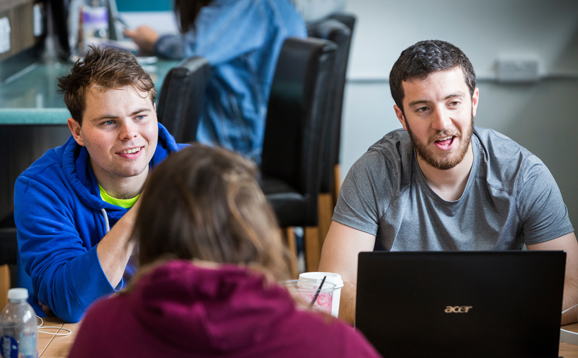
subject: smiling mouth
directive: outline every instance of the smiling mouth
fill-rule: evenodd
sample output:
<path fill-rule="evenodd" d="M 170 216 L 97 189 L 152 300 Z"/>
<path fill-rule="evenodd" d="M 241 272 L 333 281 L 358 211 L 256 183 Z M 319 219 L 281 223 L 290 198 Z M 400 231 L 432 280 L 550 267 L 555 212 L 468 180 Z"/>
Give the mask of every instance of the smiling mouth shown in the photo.
<path fill-rule="evenodd" d="M 139 152 L 145 147 L 143 146 L 141 147 L 137 147 L 124 150 L 118 153 L 121 154 L 134 154 Z"/>

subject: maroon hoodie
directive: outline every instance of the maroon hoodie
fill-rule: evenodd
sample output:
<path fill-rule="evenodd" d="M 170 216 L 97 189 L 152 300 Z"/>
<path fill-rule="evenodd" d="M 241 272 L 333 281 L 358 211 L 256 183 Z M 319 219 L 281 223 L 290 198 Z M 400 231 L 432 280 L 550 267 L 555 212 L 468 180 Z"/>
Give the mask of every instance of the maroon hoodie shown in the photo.
<path fill-rule="evenodd" d="M 134 290 L 130 293 L 99 301 L 91 307 L 83 320 L 70 354 L 71 358 L 78 357 L 268 357 L 284 358 L 305 357 L 317 358 L 326 357 L 380 357 L 363 336 L 339 320 L 314 312 L 297 309 L 288 291 L 280 285 L 267 283 L 261 274 L 233 265 L 223 265 L 216 269 L 204 268 L 187 261 L 172 261 L 157 268 L 140 278 Z"/>

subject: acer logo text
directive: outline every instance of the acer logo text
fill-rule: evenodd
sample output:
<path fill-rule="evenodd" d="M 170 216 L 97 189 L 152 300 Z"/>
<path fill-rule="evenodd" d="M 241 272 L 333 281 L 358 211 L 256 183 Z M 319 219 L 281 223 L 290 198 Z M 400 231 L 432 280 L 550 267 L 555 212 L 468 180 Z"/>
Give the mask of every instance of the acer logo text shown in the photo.
<path fill-rule="evenodd" d="M 474 307 L 471 306 L 446 306 L 445 313 L 469 313 L 467 312 Z"/>

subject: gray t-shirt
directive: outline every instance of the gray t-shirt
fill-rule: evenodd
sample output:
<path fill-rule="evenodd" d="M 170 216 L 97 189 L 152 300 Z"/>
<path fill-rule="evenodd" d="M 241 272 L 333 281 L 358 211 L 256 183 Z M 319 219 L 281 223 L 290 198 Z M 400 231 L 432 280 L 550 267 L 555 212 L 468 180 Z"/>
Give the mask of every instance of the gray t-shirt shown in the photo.
<path fill-rule="evenodd" d="M 420 168 L 408 133 L 402 129 L 391 132 L 376 143 L 354 164 L 343 183 L 333 218 L 337 222 L 376 236 L 375 250 L 519 250 L 524 244 L 534 244 L 557 238 L 573 231 L 564 202 L 556 182 L 543 162 L 530 152 L 507 137 L 490 129 L 475 127 L 471 142 L 473 147 L 474 161 L 463 195 L 457 201 L 444 201 L 429 187 Z"/>

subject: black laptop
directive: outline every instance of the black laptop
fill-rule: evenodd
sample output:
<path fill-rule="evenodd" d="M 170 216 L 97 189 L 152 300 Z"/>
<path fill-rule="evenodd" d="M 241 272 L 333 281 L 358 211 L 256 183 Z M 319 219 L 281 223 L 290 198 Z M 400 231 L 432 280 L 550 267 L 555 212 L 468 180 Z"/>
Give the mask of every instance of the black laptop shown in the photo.
<path fill-rule="evenodd" d="M 558 357 L 566 252 L 561 251 L 471 251 L 467 252 L 363 252 L 359 254 L 355 325 L 384 357 L 464 357 L 553 358 Z"/>

